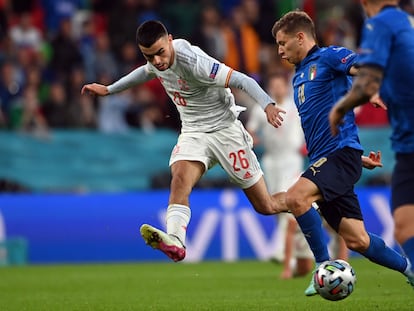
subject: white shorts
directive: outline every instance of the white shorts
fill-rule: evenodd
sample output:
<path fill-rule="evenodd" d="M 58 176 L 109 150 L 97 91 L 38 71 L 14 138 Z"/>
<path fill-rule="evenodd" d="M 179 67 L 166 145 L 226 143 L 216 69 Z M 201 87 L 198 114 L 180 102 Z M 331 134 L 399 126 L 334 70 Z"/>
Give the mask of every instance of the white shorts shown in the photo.
<path fill-rule="evenodd" d="M 262 158 L 261 163 L 262 167 L 264 171 L 266 183 L 269 189 L 270 193 L 274 193 L 282 191 L 285 191 L 297 181 L 300 176 L 303 169 L 303 157 L 295 152 L 283 152 L 276 156 L 273 154 L 265 153 Z"/>
<path fill-rule="evenodd" d="M 228 173 L 231 182 L 243 189 L 249 188 L 258 182 L 263 175 L 260 165 L 256 156 L 252 149 L 253 145 L 253 141 L 251 136 L 245 129 L 240 121 L 236 120 L 232 125 L 227 128 L 211 133 L 184 133 L 180 134 L 177 143 L 172 152 L 170 159 L 169 165 L 181 160 L 195 161 L 202 162 L 205 166 L 206 171 L 218 163 Z"/>

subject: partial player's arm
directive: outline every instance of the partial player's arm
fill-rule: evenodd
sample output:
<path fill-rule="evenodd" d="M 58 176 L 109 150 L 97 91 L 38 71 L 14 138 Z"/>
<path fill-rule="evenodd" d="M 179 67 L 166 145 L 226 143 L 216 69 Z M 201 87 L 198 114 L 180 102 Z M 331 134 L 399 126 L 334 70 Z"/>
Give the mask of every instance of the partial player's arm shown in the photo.
<path fill-rule="evenodd" d="M 354 80 L 351 90 L 342 98 L 338 101 L 332 109 L 329 115 L 329 119 L 332 135 L 338 135 L 338 127 L 341 123 L 344 116 L 347 112 L 355 107 L 369 102 L 372 97 L 379 92 L 379 90 L 383 76 L 383 70 L 378 67 L 370 66 L 360 67 L 357 75 Z"/>
<path fill-rule="evenodd" d="M 376 153 L 372 151 L 370 151 L 368 158 L 367 156 L 363 156 L 361 157 L 362 161 L 362 164 L 364 168 L 372 170 L 373 169 L 377 167 L 382 167 L 383 165 L 381 162 L 381 151 L 379 151 Z"/>
<path fill-rule="evenodd" d="M 385 110 L 387 110 L 387 108 L 385 104 L 381 98 L 380 97 L 378 91 L 377 93 L 376 93 L 370 98 L 369 103 L 373 105 L 373 106 L 377 108 L 381 108 Z M 359 70 L 359 68 L 353 65 L 350 69 L 349 72 L 350 75 L 355 76 L 358 74 Z"/>
<path fill-rule="evenodd" d="M 105 96 L 109 94 L 109 92 L 107 86 L 101 84 L 95 83 L 90 83 L 92 84 L 87 84 L 82 87 L 81 92 L 82 96 L 84 94 L 91 94 L 101 96 Z"/>
<path fill-rule="evenodd" d="M 275 105 L 275 101 L 264 91 L 254 79 L 240 72 L 234 70 L 208 55 L 197 46 L 188 46 L 197 60 L 193 65 L 193 67 L 188 68 L 190 74 L 203 85 L 238 88 L 246 93 L 263 108 L 266 114 L 268 122 L 275 127 L 279 127 L 282 123 L 283 119 L 281 114 L 287 112 Z"/>
<path fill-rule="evenodd" d="M 146 82 L 154 78 L 155 75 L 147 71 L 145 66 L 141 66 L 131 72 L 114 83 L 108 86 L 96 83 L 88 84 L 84 85 L 81 91 L 81 94 L 89 93 L 95 95 L 104 96 L 115 93 L 120 92 L 129 88 L 136 85 Z"/>
<path fill-rule="evenodd" d="M 281 114 L 286 112 L 282 109 L 277 106 L 275 102 L 259 85 L 254 79 L 240 72 L 233 70 L 230 77 L 229 82 L 229 86 L 243 90 L 245 92 L 253 99 L 258 103 L 259 103 L 264 110 L 266 114 L 268 122 L 276 128 L 282 125 L 283 118 Z"/>
<path fill-rule="evenodd" d="M 356 76 L 358 72 L 358 68 L 353 65 L 353 67 L 352 65 L 349 71 L 349 75 Z"/>

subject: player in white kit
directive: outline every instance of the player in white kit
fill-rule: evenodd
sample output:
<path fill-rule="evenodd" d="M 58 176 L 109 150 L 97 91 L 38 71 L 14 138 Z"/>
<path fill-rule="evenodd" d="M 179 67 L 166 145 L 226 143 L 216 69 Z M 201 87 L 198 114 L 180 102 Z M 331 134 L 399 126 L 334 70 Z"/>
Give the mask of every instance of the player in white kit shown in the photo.
<path fill-rule="evenodd" d="M 262 165 L 267 185 L 271 193 L 285 191 L 298 179 L 304 168 L 304 156 L 300 153 L 305 143 L 299 116 L 291 92 L 288 78 L 283 75 L 278 73 L 270 76 L 267 83 L 267 91 L 278 103 L 286 112 L 284 117 L 283 126 L 277 129 L 268 124 L 265 116 L 258 105 L 254 106 L 250 113 L 246 128 L 263 145 L 264 149 L 262 160 Z M 293 277 L 293 261 L 295 268 L 295 274 L 299 276 L 306 275 L 313 267 L 313 255 L 300 228 L 299 228 L 293 215 L 286 213 L 282 213 L 277 216 L 278 220 L 277 239 L 275 255 L 275 259 L 283 263 L 283 269 L 281 277 L 285 279 Z"/>
<path fill-rule="evenodd" d="M 191 212 L 189 205 L 189 196 L 194 186 L 208 169 L 219 163 L 226 172 L 233 183 L 242 188 L 255 210 L 259 213 L 267 215 L 275 214 L 286 210 L 285 204 L 273 199 L 267 189 L 259 163 L 252 149 L 252 139 L 237 117 L 242 108 L 235 105 L 235 101 L 229 87 L 233 87 L 243 90 L 263 108 L 269 123 L 276 127 L 281 126 L 283 109 L 279 108 L 268 94 L 262 90 L 255 80 L 242 73 L 236 71 L 206 54 L 199 48 L 182 39 L 173 39 L 160 21 L 146 21 L 138 27 L 136 36 L 138 47 L 148 62 L 109 86 L 94 83 L 85 85 L 81 92 L 103 96 L 122 91 L 128 88 L 155 78 L 159 79 L 168 94 L 178 109 L 182 124 L 181 133 L 171 155 L 170 162 L 172 177 L 170 188 L 169 204 L 167 209 L 166 222 L 167 233 L 146 224 L 141 226 L 140 231 L 147 244 L 163 252 L 174 261 L 184 260 L 185 254 L 185 242 L 187 226 L 190 220 Z"/>

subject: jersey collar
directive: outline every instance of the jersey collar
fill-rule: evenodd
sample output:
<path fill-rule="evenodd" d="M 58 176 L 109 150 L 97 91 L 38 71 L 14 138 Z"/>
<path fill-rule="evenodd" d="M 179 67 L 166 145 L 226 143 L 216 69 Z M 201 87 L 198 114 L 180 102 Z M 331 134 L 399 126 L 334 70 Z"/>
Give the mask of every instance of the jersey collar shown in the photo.
<path fill-rule="evenodd" d="M 295 66 L 298 68 L 304 64 L 309 60 L 310 56 L 311 56 L 321 48 L 319 46 L 315 44 L 308 52 L 305 58 L 298 64 Z"/>
<path fill-rule="evenodd" d="M 318 45 L 314 45 L 308 52 L 305 58 L 306 58 L 318 50 L 319 50 L 319 46 Z"/>
<path fill-rule="evenodd" d="M 380 11 L 382 11 L 389 8 L 396 8 L 399 6 L 395 5 L 384 5 L 381 9 Z"/>

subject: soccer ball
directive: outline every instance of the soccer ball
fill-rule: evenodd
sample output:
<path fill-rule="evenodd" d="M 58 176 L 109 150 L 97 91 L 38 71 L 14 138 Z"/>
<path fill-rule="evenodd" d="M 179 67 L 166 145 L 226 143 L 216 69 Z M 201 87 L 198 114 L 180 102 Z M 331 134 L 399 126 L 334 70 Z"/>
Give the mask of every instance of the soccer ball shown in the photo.
<path fill-rule="evenodd" d="M 323 262 L 317 269 L 314 274 L 314 286 L 319 295 L 328 300 L 334 301 L 343 299 L 349 296 L 353 292 L 356 281 L 356 276 L 354 271 L 350 264 L 343 260 L 337 259 Z"/>

